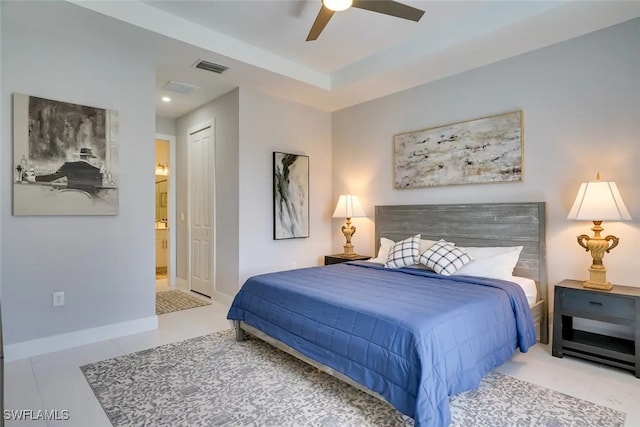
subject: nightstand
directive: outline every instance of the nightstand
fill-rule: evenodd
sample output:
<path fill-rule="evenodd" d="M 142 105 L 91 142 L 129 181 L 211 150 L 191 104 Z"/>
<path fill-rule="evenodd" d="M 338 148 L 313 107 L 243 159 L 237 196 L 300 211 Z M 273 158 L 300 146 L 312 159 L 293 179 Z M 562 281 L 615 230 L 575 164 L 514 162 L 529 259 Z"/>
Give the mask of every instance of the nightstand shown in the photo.
<path fill-rule="evenodd" d="M 552 356 L 561 357 L 566 354 L 629 370 L 635 373 L 636 377 L 640 378 L 640 288 L 616 285 L 609 291 L 603 291 L 584 288 L 581 281 L 565 280 L 555 286 Z M 573 322 L 574 317 L 627 326 L 631 329 L 634 339 L 625 339 L 574 329 Z"/>
<path fill-rule="evenodd" d="M 356 255 L 355 257 L 342 255 L 343 254 L 335 254 L 333 255 L 329 255 L 325 256 L 324 265 L 329 265 L 341 263 L 351 261 L 356 261 L 367 260 L 371 258 L 370 256 Z"/>

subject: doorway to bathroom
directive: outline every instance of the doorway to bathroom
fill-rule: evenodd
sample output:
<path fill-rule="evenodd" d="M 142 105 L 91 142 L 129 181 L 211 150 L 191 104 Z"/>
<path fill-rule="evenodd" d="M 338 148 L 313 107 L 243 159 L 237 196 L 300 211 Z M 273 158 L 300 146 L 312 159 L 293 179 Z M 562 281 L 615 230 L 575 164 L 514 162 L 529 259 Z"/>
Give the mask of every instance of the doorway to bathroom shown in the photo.
<path fill-rule="evenodd" d="M 156 245 L 156 263 L 155 267 L 156 279 L 156 288 L 166 288 L 175 286 L 175 220 L 174 216 L 175 206 L 175 179 L 174 175 L 175 169 L 172 164 L 174 158 L 175 142 L 175 137 L 170 136 L 156 135 L 155 146 L 155 223 Z"/>

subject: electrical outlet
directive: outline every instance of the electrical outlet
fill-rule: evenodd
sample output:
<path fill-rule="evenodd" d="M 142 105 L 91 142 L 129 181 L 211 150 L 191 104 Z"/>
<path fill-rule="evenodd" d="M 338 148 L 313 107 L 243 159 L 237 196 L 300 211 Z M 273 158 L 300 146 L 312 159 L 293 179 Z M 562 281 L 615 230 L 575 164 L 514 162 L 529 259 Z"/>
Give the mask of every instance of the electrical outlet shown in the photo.
<path fill-rule="evenodd" d="M 63 306 L 65 303 L 65 299 L 64 292 L 60 291 L 53 293 L 53 307 Z"/>

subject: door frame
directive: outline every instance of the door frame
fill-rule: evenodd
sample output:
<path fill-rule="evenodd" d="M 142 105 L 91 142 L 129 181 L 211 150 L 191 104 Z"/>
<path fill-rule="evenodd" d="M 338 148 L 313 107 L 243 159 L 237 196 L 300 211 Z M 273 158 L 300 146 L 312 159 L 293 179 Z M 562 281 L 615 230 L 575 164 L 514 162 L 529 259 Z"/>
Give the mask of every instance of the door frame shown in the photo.
<path fill-rule="evenodd" d="M 192 290 L 192 248 L 191 241 L 192 205 L 191 196 L 192 178 L 191 174 L 192 168 L 192 149 L 189 140 L 190 135 L 210 126 L 211 132 L 212 149 L 213 173 L 213 184 L 211 190 L 213 208 L 211 211 L 211 226 L 213 234 L 213 238 L 211 243 L 212 251 L 212 259 L 210 260 L 211 266 L 211 298 L 213 298 L 215 291 L 216 267 L 217 252 L 216 211 L 217 207 L 215 167 L 216 154 L 215 123 L 215 119 L 213 118 L 192 126 L 188 127 L 186 136 L 187 146 L 187 161 L 189 173 L 187 181 L 187 232 L 188 276 L 187 280 L 189 292 Z"/>
<path fill-rule="evenodd" d="M 176 167 L 177 163 L 176 158 L 176 136 L 174 135 L 156 133 L 155 138 L 157 140 L 169 141 L 169 164 L 167 214 L 168 225 L 168 250 L 167 277 L 169 286 L 174 287 L 176 283 L 177 270 L 176 269 L 177 239 L 176 226 L 177 228 L 176 213 L 176 202 L 177 198 L 176 193 Z"/>

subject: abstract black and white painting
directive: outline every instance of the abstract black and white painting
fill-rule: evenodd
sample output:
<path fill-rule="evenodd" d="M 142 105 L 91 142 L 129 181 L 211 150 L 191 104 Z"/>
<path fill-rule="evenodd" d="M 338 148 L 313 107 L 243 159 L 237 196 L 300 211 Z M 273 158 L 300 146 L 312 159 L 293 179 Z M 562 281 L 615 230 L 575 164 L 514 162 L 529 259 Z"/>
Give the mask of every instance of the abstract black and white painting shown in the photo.
<path fill-rule="evenodd" d="M 19 94 L 13 94 L 13 119 L 14 153 L 13 176 L 13 215 L 118 215 L 118 146 L 119 120 L 117 111 Z"/>
<path fill-rule="evenodd" d="M 274 201 L 274 240 L 309 237 L 309 156 L 277 152 L 273 152 L 273 161 L 274 187 L 273 193 Z"/>
<path fill-rule="evenodd" d="M 518 111 L 504 114 L 397 135 L 394 138 L 394 165 L 395 189 L 419 188 L 459 184 L 471 184 L 518 181 L 522 181 L 522 111 Z"/>

